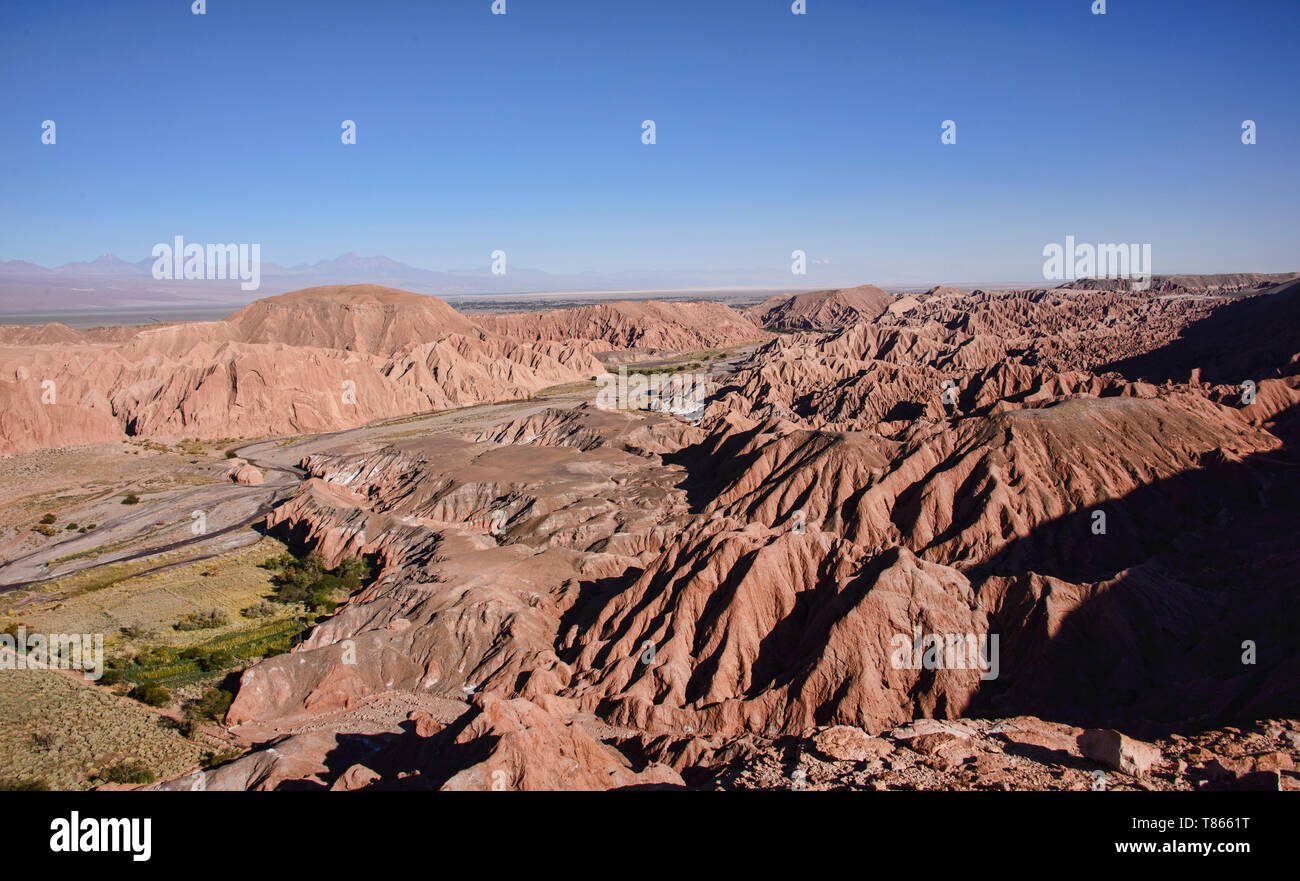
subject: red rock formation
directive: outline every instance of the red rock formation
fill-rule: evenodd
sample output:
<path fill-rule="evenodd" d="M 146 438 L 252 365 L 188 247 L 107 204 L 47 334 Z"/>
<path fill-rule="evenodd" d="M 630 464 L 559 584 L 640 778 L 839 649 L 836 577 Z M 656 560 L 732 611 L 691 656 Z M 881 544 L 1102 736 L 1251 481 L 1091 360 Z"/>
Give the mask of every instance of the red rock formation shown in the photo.
<path fill-rule="evenodd" d="M 775 330 L 815 330 L 841 327 L 861 321 L 870 321 L 888 309 L 895 300 L 894 296 L 873 285 L 864 285 L 854 288 L 818 291 L 796 295 L 773 297 L 745 311 L 746 316 L 762 327 Z"/>
<path fill-rule="evenodd" d="M 304 752 L 281 774 L 248 759 L 235 781 L 287 780 L 294 774 L 339 787 L 390 785 L 403 772 L 427 788 L 599 788 L 680 782 L 652 765 L 669 764 L 687 781 L 728 788 L 848 785 L 1089 788 L 1088 755 L 1140 786 L 1287 786 L 1291 750 L 1278 726 L 1269 749 L 1196 755 L 1169 734 L 1278 715 L 1300 698 L 1300 648 L 1294 634 L 1300 465 L 1294 446 L 1300 362 L 1260 345 L 1231 365 L 1260 378 L 1251 404 L 1207 366 L 1203 383 L 1156 375 L 1158 366 L 1208 359 L 1215 320 L 1243 338 L 1290 307 L 1289 298 L 1244 305 L 1111 292 L 960 293 L 938 290 L 896 311 L 828 333 L 788 335 L 763 344 L 718 393 L 698 426 L 659 412 L 545 411 L 459 441 L 412 439 L 372 453 L 309 457 L 304 489 L 268 517 L 268 526 L 327 557 L 373 555 L 380 573 L 292 652 L 246 669 L 228 721 L 281 729 L 347 714 L 391 695 L 472 702 L 446 730 L 421 717 L 384 756 L 362 757 L 327 780 Z M 776 757 L 779 736 L 807 744 L 797 781 Z M 1023 756 L 1069 773 L 1024 773 Z M 1243 640 L 1257 646 L 1258 658 L 1243 663 Z"/>
<path fill-rule="evenodd" d="M 581 340 L 603 342 L 614 348 L 652 349 L 685 352 L 733 346 L 766 339 L 768 334 L 741 314 L 723 304 L 706 302 L 618 301 L 558 310 L 513 314 L 487 314 L 474 317 L 479 326 L 514 339 L 529 341 L 570 341 Z"/>
<path fill-rule="evenodd" d="M 651 558 L 687 517 L 685 493 L 674 488 L 683 472 L 624 440 L 678 431 L 677 448 L 693 430 L 661 415 L 583 410 L 580 432 L 597 443 L 477 444 L 440 438 L 412 439 L 367 457 L 312 457 L 303 463 L 311 477 L 297 497 L 270 514 L 267 524 L 322 552 L 332 565 L 345 555 L 376 555 L 380 569 L 376 582 L 355 595 L 294 652 L 248 668 L 228 718 L 233 722 L 259 721 L 353 706 L 362 698 L 394 688 L 451 697 L 492 690 L 525 697 L 556 693 L 571 677 L 555 648 L 562 619 L 578 598 L 581 580 L 614 576 Z"/>
<path fill-rule="evenodd" d="M 261 470 L 250 464 L 246 463 L 230 471 L 229 475 L 233 481 L 242 485 L 249 485 L 254 486 L 264 484 L 264 476 Z"/>
<path fill-rule="evenodd" d="M 440 787 L 445 791 L 607 790 L 628 787 L 679 787 L 684 785 L 679 773 L 664 765 L 652 765 L 638 773 L 633 771 L 627 758 L 616 749 L 597 740 L 578 723 L 566 723 L 523 699 L 506 700 L 486 695 L 477 702 L 481 711 L 454 741 L 454 745 L 487 752 L 483 758 L 458 771 Z"/>
<path fill-rule="evenodd" d="M 93 332 L 68 341 L 65 334 L 8 332 L 0 346 L 0 410 L 3 428 L 0 455 L 36 448 L 121 439 L 125 434 L 163 438 L 193 437 L 207 439 L 320 432 L 361 425 L 381 418 L 527 396 L 549 386 L 589 379 L 604 372 L 585 344 L 556 342 L 530 344 L 484 332 L 436 298 L 371 286 L 310 289 L 256 302 L 223 321 L 140 328 L 119 339 Z M 48 387 L 55 389 L 57 407 L 41 403 Z"/>
<path fill-rule="evenodd" d="M 375 285 L 348 285 L 311 288 L 259 300 L 229 316 L 225 321 L 232 326 L 239 340 L 254 343 L 277 343 L 297 347 L 339 349 L 387 356 L 452 334 L 471 335 L 476 332 L 475 324 L 438 298 Z"/>
<path fill-rule="evenodd" d="M 122 439 L 125 435 L 200 439 L 314 433 L 358 426 L 383 418 L 529 396 L 547 387 L 588 380 L 605 372 L 592 353 L 623 347 L 692 351 L 766 339 L 766 333 L 723 304 L 628 302 L 522 315 L 493 315 L 471 321 L 437 298 L 371 285 L 312 288 L 257 301 L 221 321 L 77 332 L 58 324 L 37 328 L 0 328 L 0 456 L 30 449 Z M 49 382 L 57 393 L 57 407 L 41 403 Z"/>

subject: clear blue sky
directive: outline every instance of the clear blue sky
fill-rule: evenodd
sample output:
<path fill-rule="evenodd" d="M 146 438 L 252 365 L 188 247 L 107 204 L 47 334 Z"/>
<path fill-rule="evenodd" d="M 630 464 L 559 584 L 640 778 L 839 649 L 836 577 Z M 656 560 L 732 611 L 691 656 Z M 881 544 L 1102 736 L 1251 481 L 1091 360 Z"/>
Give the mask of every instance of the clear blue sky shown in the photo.
<path fill-rule="evenodd" d="M 1032 280 L 1048 241 L 1151 242 L 1156 273 L 1300 269 L 1300 124 L 1295 61 L 1300 5 L 1292 0 L 1109 0 L 1106 16 L 1090 14 L 1090 0 L 808 0 L 808 15 L 792 16 L 789 0 L 508 0 L 508 15 L 490 15 L 490 0 L 316 1 L 208 0 L 206 16 L 192 16 L 189 0 L 0 0 L 0 257 L 53 265 L 109 252 L 134 261 L 179 232 L 192 242 L 261 242 L 264 260 L 288 265 L 357 250 L 437 270 L 486 267 L 491 249 L 506 248 L 512 264 L 557 272 L 770 267 L 779 278 L 796 247 L 810 255 L 809 283 Z M 339 143 L 344 118 L 358 122 L 358 145 Z M 1258 123 L 1258 144 L 1240 144 L 1241 121 Z M 939 143 L 944 119 L 957 121 L 957 145 Z M 643 119 L 656 120 L 658 144 L 641 144 Z M 44 119 L 57 121 L 57 145 L 39 141 Z"/>

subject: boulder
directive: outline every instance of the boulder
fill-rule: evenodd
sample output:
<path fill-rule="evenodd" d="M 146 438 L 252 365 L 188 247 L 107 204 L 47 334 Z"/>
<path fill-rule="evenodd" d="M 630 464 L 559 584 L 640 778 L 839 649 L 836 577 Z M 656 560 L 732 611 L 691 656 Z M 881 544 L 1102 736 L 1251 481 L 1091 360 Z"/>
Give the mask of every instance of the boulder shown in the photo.
<path fill-rule="evenodd" d="M 861 762 L 884 757 L 893 751 L 893 746 L 886 740 L 868 735 L 860 729 L 850 726 L 839 725 L 824 730 L 813 736 L 813 745 L 818 752 L 831 760 Z"/>
<path fill-rule="evenodd" d="M 1162 760 L 1162 753 L 1155 745 L 1133 739 L 1113 729 L 1086 729 L 1078 738 L 1078 746 L 1084 756 L 1111 768 L 1133 776 L 1141 776 L 1147 774 L 1151 767 Z"/>
<path fill-rule="evenodd" d="M 247 463 L 229 472 L 231 479 L 238 484 L 250 486 L 258 486 L 264 484 L 264 476 L 261 470 L 250 464 Z"/>

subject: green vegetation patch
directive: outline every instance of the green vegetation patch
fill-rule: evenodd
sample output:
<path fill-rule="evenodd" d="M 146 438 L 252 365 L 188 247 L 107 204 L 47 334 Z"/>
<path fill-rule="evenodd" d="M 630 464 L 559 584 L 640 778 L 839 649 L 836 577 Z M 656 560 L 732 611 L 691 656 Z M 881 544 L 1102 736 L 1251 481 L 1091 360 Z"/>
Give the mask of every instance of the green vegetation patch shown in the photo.
<path fill-rule="evenodd" d="M 252 660 L 286 652 L 291 648 L 296 637 L 306 629 L 304 622 L 289 618 L 250 628 L 229 632 L 182 649 L 172 646 L 162 645 L 143 648 L 132 658 L 115 658 L 109 661 L 103 681 L 107 684 L 130 682 L 137 687 L 150 685 L 172 690 L 204 681 L 223 671 L 243 666 Z M 141 700 L 145 697 L 131 694 Z"/>
<path fill-rule="evenodd" d="M 276 600 L 287 603 L 303 603 L 308 610 L 332 612 L 340 598 L 357 590 L 372 577 L 370 565 L 362 558 L 345 558 L 333 569 L 326 568 L 324 559 L 319 553 L 313 552 L 300 559 L 288 553 L 266 560 L 261 566 L 276 573 L 273 578 Z"/>

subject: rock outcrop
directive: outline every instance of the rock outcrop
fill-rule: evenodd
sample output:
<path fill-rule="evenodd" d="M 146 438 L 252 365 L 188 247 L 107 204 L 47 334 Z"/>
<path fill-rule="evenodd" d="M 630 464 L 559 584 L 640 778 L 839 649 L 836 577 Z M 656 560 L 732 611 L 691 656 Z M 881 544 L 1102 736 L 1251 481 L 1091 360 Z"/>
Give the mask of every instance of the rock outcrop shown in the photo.
<path fill-rule="evenodd" d="M 873 285 L 865 285 L 853 288 L 818 291 L 795 295 L 773 297 L 745 311 L 746 316 L 762 327 L 773 330 L 820 330 L 837 328 L 862 321 L 871 321 L 891 307 L 895 300 L 894 296 Z"/>
<path fill-rule="evenodd" d="M 255 486 L 264 484 L 264 476 L 261 470 L 250 464 L 246 463 L 230 471 L 230 476 L 233 481 L 242 485 Z"/>
<path fill-rule="evenodd" d="M 487 314 L 476 316 L 476 323 L 483 328 L 518 340 L 537 342 L 568 342 L 582 340 L 618 349 L 664 350 L 682 352 L 731 347 L 767 339 L 769 335 L 744 315 L 721 303 L 700 302 L 614 301 L 595 305 L 527 313 Z"/>

